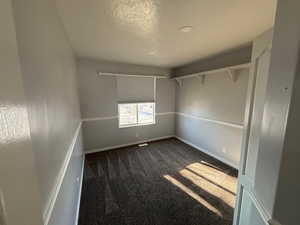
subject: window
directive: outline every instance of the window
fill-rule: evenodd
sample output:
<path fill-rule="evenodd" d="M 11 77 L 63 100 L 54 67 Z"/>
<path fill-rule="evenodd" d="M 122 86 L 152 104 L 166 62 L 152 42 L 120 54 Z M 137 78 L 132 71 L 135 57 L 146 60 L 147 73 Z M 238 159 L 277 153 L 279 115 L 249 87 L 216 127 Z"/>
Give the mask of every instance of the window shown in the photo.
<path fill-rule="evenodd" d="M 155 103 L 126 103 L 122 104 L 118 104 L 119 120 L 119 126 L 120 128 L 124 127 L 137 126 L 153 124 L 155 123 Z"/>

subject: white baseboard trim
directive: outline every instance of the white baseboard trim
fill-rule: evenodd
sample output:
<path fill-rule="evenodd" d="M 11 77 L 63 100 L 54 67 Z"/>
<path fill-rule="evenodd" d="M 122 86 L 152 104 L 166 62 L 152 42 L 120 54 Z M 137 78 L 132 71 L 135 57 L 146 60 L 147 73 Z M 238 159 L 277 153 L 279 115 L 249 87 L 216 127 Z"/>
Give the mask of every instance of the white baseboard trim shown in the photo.
<path fill-rule="evenodd" d="M 45 209 L 43 213 L 43 217 L 44 225 L 48 225 L 55 205 L 56 200 L 60 190 L 71 158 L 76 142 L 77 139 L 81 128 L 81 122 L 80 122 L 76 130 L 73 138 L 69 147 L 63 163 L 58 175 L 56 179 L 55 185 L 50 194 L 50 197 L 46 205 Z"/>
<path fill-rule="evenodd" d="M 238 166 L 233 163 L 221 157 L 214 154 L 208 150 L 201 148 L 192 143 L 191 142 L 184 139 L 180 137 L 175 135 L 175 139 L 176 138 L 181 141 L 188 145 L 189 145 L 194 148 L 214 158 L 236 169 L 240 168 Z"/>
<path fill-rule="evenodd" d="M 75 221 L 75 225 L 78 225 L 79 221 L 80 206 L 81 200 L 82 189 L 83 181 L 84 172 L 85 162 L 85 153 L 83 156 L 83 160 L 81 173 L 80 182 L 79 192 L 77 206 L 76 217 Z"/>
<path fill-rule="evenodd" d="M 227 160 L 214 154 L 207 150 L 201 148 L 186 140 L 175 135 L 168 135 L 170 136 L 165 136 L 156 138 L 141 140 L 142 141 L 133 142 L 125 144 L 112 146 L 97 149 L 87 150 L 86 149 L 85 154 L 89 154 L 99 152 L 107 151 L 115 149 L 143 143 L 148 142 L 166 139 L 174 137 L 188 145 L 212 157 L 217 159 L 222 162 L 234 168 L 238 169 L 238 166 Z"/>
<path fill-rule="evenodd" d="M 170 136 L 157 137 L 159 138 L 146 139 L 135 142 L 133 142 L 125 144 L 112 146 L 96 149 L 88 150 L 85 151 L 85 154 L 89 154 L 99 152 L 111 150 L 115 149 L 129 146 L 134 145 L 140 144 L 142 143 L 154 141 L 166 139 L 171 138 L 176 136 L 172 135 L 168 135 Z"/>

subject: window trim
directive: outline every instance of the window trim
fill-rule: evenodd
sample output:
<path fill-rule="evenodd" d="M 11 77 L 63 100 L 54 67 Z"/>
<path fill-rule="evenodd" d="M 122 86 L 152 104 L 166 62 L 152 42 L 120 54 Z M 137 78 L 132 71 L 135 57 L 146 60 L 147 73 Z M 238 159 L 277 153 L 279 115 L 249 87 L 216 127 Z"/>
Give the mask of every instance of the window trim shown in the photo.
<path fill-rule="evenodd" d="M 118 105 L 118 127 L 121 128 L 125 128 L 136 127 L 143 126 L 152 125 L 156 124 L 156 111 L 155 109 L 156 103 L 152 101 L 149 101 L 145 102 L 119 102 Z M 133 124 L 123 125 L 120 124 L 120 107 L 121 105 L 125 105 L 127 104 L 135 104 L 136 106 L 137 123 Z M 153 122 L 149 123 L 139 123 L 138 110 L 138 105 L 141 104 L 149 104 L 149 103 L 153 104 Z"/>

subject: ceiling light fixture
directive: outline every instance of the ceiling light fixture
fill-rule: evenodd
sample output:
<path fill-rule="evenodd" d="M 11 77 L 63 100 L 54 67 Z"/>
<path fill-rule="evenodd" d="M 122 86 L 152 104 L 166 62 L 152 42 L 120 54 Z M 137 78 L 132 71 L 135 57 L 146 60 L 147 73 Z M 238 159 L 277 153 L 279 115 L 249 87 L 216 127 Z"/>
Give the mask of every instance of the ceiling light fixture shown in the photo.
<path fill-rule="evenodd" d="M 187 33 L 191 31 L 193 27 L 191 26 L 184 26 L 179 29 L 181 32 Z"/>
<path fill-rule="evenodd" d="M 158 53 L 155 51 L 151 51 L 147 53 L 150 55 L 156 55 Z"/>

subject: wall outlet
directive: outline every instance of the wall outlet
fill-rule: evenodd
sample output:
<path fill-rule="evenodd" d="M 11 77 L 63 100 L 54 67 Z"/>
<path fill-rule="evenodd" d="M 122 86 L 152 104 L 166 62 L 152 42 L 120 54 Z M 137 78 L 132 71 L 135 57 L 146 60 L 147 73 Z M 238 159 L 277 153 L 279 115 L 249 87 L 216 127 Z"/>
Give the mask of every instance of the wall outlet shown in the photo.
<path fill-rule="evenodd" d="M 227 151 L 227 150 L 224 146 L 222 149 L 222 153 L 226 153 Z"/>

